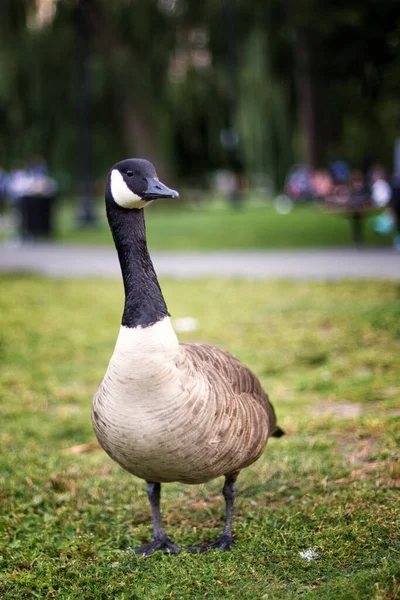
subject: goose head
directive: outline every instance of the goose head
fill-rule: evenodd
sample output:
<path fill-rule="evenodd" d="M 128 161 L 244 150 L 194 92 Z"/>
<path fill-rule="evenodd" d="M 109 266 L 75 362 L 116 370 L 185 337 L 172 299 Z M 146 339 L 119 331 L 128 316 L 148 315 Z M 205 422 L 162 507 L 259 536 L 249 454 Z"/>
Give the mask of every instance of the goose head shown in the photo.
<path fill-rule="evenodd" d="M 144 159 L 126 159 L 115 164 L 109 172 L 107 180 L 107 190 L 106 199 L 125 209 L 141 209 L 153 200 L 160 198 L 168 198 L 177 199 L 179 196 L 178 192 L 169 188 L 159 181 L 154 167 L 151 162 Z"/>

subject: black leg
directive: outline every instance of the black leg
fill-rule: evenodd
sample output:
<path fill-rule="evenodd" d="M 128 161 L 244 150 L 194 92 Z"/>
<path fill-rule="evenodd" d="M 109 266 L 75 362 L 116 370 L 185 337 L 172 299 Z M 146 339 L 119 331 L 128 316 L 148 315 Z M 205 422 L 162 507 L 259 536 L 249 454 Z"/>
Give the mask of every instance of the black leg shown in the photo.
<path fill-rule="evenodd" d="M 146 556 L 151 556 L 155 551 L 159 550 L 168 553 L 177 554 L 181 549 L 173 543 L 167 535 L 162 525 L 160 509 L 160 500 L 161 484 L 159 483 L 148 482 L 147 489 L 148 496 L 152 511 L 152 517 L 154 537 L 154 541 L 138 548 L 133 549 L 137 553 Z"/>
<path fill-rule="evenodd" d="M 235 473 L 226 476 L 225 483 L 223 489 L 223 494 L 226 506 L 226 514 L 224 530 L 220 538 L 214 542 L 198 546 L 186 547 L 192 552 L 204 552 L 211 548 L 229 551 L 234 544 L 234 540 L 232 536 L 231 526 L 232 524 L 232 515 L 235 497 L 236 495 L 235 482 L 239 473 Z"/>
<path fill-rule="evenodd" d="M 152 518 L 154 538 L 159 539 L 166 536 L 165 530 L 163 528 L 161 518 L 160 507 L 161 485 L 160 483 L 148 483 L 147 490 L 148 496 L 152 511 Z"/>
<path fill-rule="evenodd" d="M 222 537 L 230 538 L 233 543 L 232 536 L 231 528 L 232 520 L 232 515 L 234 503 L 236 492 L 235 484 L 236 478 L 232 478 L 226 477 L 226 478 L 223 490 L 223 494 L 225 499 L 226 507 L 226 516 L 225 525 Z"/>

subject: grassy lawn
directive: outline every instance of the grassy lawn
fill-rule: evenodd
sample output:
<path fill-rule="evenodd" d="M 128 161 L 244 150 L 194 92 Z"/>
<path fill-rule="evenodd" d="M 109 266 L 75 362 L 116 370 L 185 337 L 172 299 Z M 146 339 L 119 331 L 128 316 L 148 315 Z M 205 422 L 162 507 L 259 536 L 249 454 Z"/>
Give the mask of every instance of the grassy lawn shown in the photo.
<path fill-rule="evenodd" d="M 399 284 L 367 282 L 301 283 L 222 280 L 161 282 L 173 317 L 195 316 L 200 326 L 196 332 L 180 334 L 181 340 L 205 341 L 227 348 L 252 367 L 270 393 L 287 437 L 271 440 L 262 458 L 239 477 L 234 527 L 238 542 L 231 553 L 156 555 L 148 559 L 134 555 L 128 548 L 150 540 L 151 524 L 144 483 L 121 470 L 96 445 L 90 422 L 90 400 L 104 373 L 116 338 L 123 298 L 120 283 L 99 281 L 56 281 L 30 277 L 9 276 L 1 278 L 0 303 L 1 392 L 0 468 L 0 596 L 6 599 L 60 598 L 64 600 L 113 599 L 185 599 L 220 598 L 255 599 L 392 600 L 400 597 L 399 493 L 400 293 Z M 203 486 L 165 485 L 162 504 L 167 530 L 178 544 L 187 545 L 216 539 L 223 525 L 222 479 Z M 308 562 L 299 553 L 312 549 L 315 557 Z M 88 444 L 84 453 L 77 445 Z M 241 220 L 241 214 L 228 217 Z"/>
<path fill-rule="evenodd" d="M 204 250 L 234 248 L 264 248 L 275 249 L 295 247 L 319 247 L 348 246 L 352 243 L 350 223 L 344 217 L 325 214 L 321 209 L 313 205 L 298 206 L 288 215 L 278 214 L 271 205 L 261 206 L 248 205 L 239 211 L 230 210 L 225 204 L 209 205 L 195 211 L 182 204 L 179 208 L 168 210 L 163 209 L 161 204 L 154 204 L 146 210 L 146 217 L 149 245 L 154 249 L 177 250 Z M 74 213 L 70 204 L 64 204 L 59 214 L 59 239 L 66 242 L 98 244 L 113 244 L 106 220 L 103 201 L 98 201 L 97 212 L 100 218 L 99 226 L 90 230 L 77 229 L 74 220 Z M 370 218 L 364 221 L 365 243 L 371 245 L 390 245 L 392 237 L 382 237 L 372 231 Z"/>

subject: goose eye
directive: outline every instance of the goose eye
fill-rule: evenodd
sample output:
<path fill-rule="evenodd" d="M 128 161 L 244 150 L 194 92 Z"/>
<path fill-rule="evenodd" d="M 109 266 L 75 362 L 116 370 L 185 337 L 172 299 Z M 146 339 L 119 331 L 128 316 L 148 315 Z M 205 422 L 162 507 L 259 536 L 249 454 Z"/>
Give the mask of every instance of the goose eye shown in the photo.
<path fill-rule="evenodd" d="M 133 175 L 133 171 L 129 170 L 128 171 L 127 169 L 126 174 L 128 177 L 132 177 Z"/>

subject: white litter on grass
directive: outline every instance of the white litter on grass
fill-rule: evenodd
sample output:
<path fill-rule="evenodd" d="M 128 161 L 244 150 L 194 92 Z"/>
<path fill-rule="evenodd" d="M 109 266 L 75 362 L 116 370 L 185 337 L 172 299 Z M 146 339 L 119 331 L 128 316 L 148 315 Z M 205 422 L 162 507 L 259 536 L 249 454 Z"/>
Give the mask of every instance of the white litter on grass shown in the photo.
<path fill-rule="evenodd" d="M 310 562 L 316 558 L 317 558 L 318 554 L 316 548 L 312 547 L 314 548 L 310 548 L 302 552 L 299 552 L 300 557 L 305 560 L 305 561 Z"/>
<path fill-rule="evenodd" d="M 185 317 L 181 318 L 173 319 L 172 323 L 175 331 L 180 332 L 185 332 L 196 331 L 198 328 L 198 322 L 196 318 L 190 317 Z"/>

